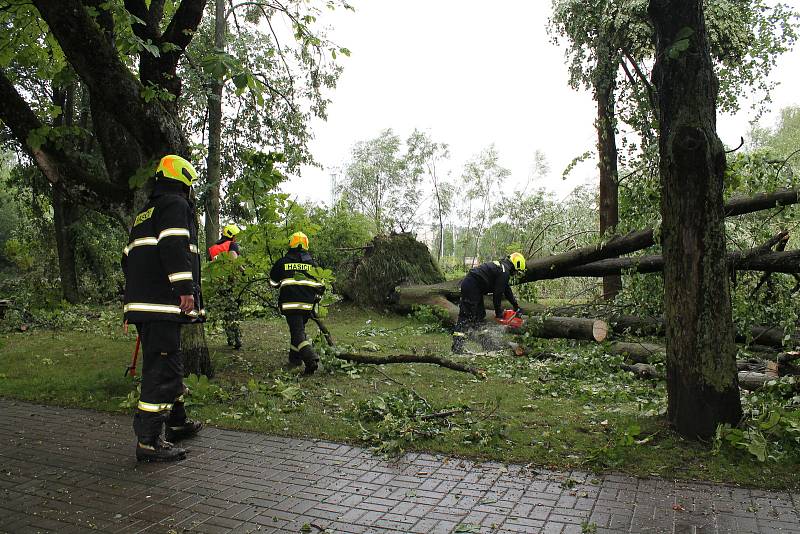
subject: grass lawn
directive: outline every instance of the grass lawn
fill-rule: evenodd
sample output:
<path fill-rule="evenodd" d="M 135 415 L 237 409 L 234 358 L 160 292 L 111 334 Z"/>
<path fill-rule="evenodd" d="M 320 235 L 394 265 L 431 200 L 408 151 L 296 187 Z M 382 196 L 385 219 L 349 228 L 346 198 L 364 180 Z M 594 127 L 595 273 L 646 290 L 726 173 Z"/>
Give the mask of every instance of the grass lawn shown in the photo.
<path fill-rule="evenodd" d="M 602 346 L 562 341 L 538 341 L 541 349 L 560 354 L 558 359 L 542 361 L 504 354 L 455 357 L 487 370 L 486 380 L 431 365 L 357 366 L 323 355 L 324 372 L 308 378 L 285 370 L 289 334 L 283 319 L 250 319 L 243 324 L 244 346 L 239 352 L 229 349 L 221 332 L 208 327 L 210 351 L 218 373 L 210 382 L 189 379 L 193 391 L 190 414 L 213 425 L 278 434 L 338 440 L 367 445 L 389 454 L 414 449 L 566 469 L 611 470 L 641 476 L 711 480 L 768 488 L 797 488 L 800 484 L 800 465 L 794 460 L 760 463 L 742 451 L 727 450 L 713 455 L 711 445 L 685 441 L 668 429 L 664 421 L 665 393 L 663 383 L 645 382 L 617 369 L 620 357 L 605 354 Z M 122 375 L 131 358 L 135 336 L 112 329 L 107 311 L 102 317 L 58 330 L 33 330 L 0 334 L 0 396 L 42 403 L 131 413 L 136 399 L 136 381 Z M 415 319 L 341 306 L 334 308 L 326 322 L 339 345 L 377 354 L 424 352 L 449 353 L 450 335 L 441 329 Z M 317 327 L 309 322 L 308 333 L 314 336 Z M 441 412 L 455 412 L 445 418 Z"/>

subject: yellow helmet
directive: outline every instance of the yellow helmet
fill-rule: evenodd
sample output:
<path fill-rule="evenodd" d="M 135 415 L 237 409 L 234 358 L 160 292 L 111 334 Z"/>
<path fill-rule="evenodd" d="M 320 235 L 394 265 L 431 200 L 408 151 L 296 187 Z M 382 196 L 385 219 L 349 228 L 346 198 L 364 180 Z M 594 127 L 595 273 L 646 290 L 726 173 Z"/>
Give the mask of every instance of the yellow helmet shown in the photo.
<path fill-rule="evenodd" d="M 175 155 L 166 155 L 161 159 L 156 171 L 156 175 L 157 179 L 166 178 L 179 181 L 190 187 L 191 187 L 198 177 L 197 172 L 191 163 L 182 157 Z"/>
<path fill-rule="evenodd" d="M 290 236 L 289 244 L 289 248 L 294 248 L 299 247 L 305 250 L 309 249 L 308 237 L 302 232 L 296 232 Z"/>
<path fill-rule="evenodd" d="M 240 228 L 234 224 L 229 224 L 224 227 L 223 232 L 223 236 L 233 239 L 240 231 Z"/>
<path fill-rule="evenodd" d="M 514 252 L 508 257 L 517 272 L 524 272 L 526 269 L 526 262 L 525 258 L 522 254 L 518 252 Z"/>

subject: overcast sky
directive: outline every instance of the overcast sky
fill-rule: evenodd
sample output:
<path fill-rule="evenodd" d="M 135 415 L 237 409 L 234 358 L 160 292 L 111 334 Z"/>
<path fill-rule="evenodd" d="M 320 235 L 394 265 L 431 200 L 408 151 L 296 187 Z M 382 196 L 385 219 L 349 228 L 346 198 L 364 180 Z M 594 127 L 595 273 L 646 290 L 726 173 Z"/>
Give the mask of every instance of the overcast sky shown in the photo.
<path fill-rule="evenodd" d="M 494 142 L 502 165 L 511 170 L 511 183 L 523 184 L 532 171 L 535 150 L 545 153 L 552 170 L 542 185 L 562 197 L 579 184 L 597 179 L 595 164 L 585 164 L 566 181 L 561 179 L 562 170 L 577 155 L 594 148 L 596 136 L 593 126 L 595 106 L 589 91 L 573 91 L 568 85 L 564 49 L 551 44 L 546 29 L 551 1 L 494 0 L 490 3 L 467 0 L 352 0 L 357 12 L 338 11 L 324 18 L 332 28 L 329 35 L 336 43 L 352 50 L 352 57 L 340 59 L 344 70 L 333 94 L 327 122 L 315 121 L 311 150 L 323 169 L 306 167 L 283 188 L 301 200 L 328 201 L 330 197 L 330 173 L 347 161 L 353 144 L 377 136 L 382 129 L 391 128 L 404 139 L 415 127 L 427 131 L 434 140 L 450 144 L 451 157 L 445 170 L 459 177 L 463 163 Z M 796 50 L 780 58 L 773 79 L 782 83 L 773 94 L 774 110 L 800 102 L 800 53 Z M 718 117 L 719 134 L 726 146 L 736 146 L 740 136 L 746 136 L 752 113 L 747 105 L 737 117 Z M 800 0 L 783 0 L 799 11 Z M 768 115 L 763 123 L 770 124 L 775 115 Z"/>

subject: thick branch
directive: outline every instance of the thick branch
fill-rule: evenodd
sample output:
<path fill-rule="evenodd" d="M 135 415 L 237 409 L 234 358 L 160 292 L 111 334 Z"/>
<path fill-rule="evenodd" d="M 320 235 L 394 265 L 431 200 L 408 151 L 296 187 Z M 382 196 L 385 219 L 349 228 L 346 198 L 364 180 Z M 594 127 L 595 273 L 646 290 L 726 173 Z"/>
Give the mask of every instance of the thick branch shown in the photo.
<path fill-rule="evenodd" d="M 484 377 L 485 373 L 477 368 L 459 363 L 449 359 L 434 355 L 399 354 L 395 355 L 381 356 L 353 353 L 334 353 L 336 358 L 357 363 L 366 364 L 418 363 L 427 363 L 434 364 L 457 371 L 470 373 L 478 377 Z"/>
<path fill-rule="evenodd" d="M 0 71 L 0 118 L 9 128 L 14 136 L 50 183 L 59 185 L 70 198 L 97 211 L 107 212 L 110 203 L 115 202 L 124 205 L 130 200 L 130 191 L 126 188 L 120 188 L 109 182 L 98 178 L 99 172 L 95 173 L 89 172 L 79 158 L 63 147 L 57 147 L 47 140 L 38 147 L 31 146 L 28 141 L 31 133 L 44 126 L 1 69 Z"/>
<path fill-rule="evenodd" d="M 733 216 L 745 214 L 777 207 L 795 204 L 800 202 L 800 190 L 796 189 L 783 189 L 778 191 L 770 193 L 762 193 L 748 197 L 737 197 L 730 200 L 725 204 L 725 216 Z"/>
<path fill-rule="evenodd" d="M 117 119 L 137 140 L 148 154 L 187 153 L 187 142 L 175 118 L 168 113 L 158 100 L 145 101 L 141 94 L 143 88 L 118 57 L 117 52 L 104 37 L 98 27 L 91 19 L 79 0 L 34 0 L 34 4 L 58 41 L 68 60 L 89 89 L 93 100 L 109 111 L 113 111 Z"/>
<path fill-rule="evenodd" d="M 664 271 L 664 260 L 662 255 L 649 255 L 630 258 L 614 258 L 577 266 L 562 270 L 554 270 L 551 274 L 550 278 L 567 277 L 599 277 L 611 274 L 642 273 L 650 273 Z M 746 251 L 728 252 L 729 265 L 737 270 L 746 270 L 785 273 L 800 273 L 800 249 L 787 252 L 774 252 L 763 254 L 759 256 L 748 256 Z"/>

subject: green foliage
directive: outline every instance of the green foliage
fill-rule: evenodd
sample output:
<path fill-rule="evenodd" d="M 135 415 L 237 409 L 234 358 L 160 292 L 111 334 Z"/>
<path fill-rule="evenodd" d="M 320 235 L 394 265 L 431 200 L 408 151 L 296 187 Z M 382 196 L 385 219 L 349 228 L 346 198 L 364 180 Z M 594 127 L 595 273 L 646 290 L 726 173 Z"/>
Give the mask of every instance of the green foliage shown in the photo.
<path fill-rule="evenodd" d="M 313 238 L 313 253 L 316 260 L 321 266 L 337 271 L 343 268 L 347 262 L 362 252 L 361 247 L 366 246 L 375 234 L 374 226 L 371 220 L 362 214 L 354 210 L 344 201 L 340 200 L 331 208 L 314 207 L 309 209 L 309 217 L 311 222 L 320 229 Z"/>
<path fill-rule="evenodd" d="M 230 399 L 230 395 L 218 385 L 210 381 L 207 376 L 191 374 L 183 380 L 190 393 L 184 397 L 186 406 L 201 406 L 220 402 L 224 402 Z"/>
<path fill-rule="evenodd" d="M 800 459 L 800 379 L 795 376 L 784 376 L 770 381 L 757 391 L 744 394 L 742 399 L 745 416 L 744 420 L 736 427 L 726 424 L 718 426 L 714 440 L 714 452 L 718 454 L 727 450 L 742 450 L 760 462 L 794 460 Z"/>
<path fill-rule="evenodd" d="M 430 406 L 422 399 L 409 390 L 402 390 L 399 392 L 376 396 L 370 399 L 356 403 L 348 415 L 359 423 L 361 431 L 360 439 L 379 453 L 394 455 L 400 453 L 413 442 L 432 438 L 441 435 L 447 427 L 447 419 L 438 417 L 425 418 L 425 414 L 430 414 Z"/>

